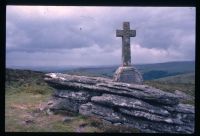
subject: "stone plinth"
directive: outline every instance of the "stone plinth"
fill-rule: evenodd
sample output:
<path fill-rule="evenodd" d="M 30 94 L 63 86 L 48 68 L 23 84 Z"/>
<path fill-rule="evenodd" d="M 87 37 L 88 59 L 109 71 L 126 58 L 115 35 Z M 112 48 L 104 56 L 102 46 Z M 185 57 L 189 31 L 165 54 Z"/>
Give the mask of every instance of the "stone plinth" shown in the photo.
<path fill-rule="evenodd" d="M 119 82 L 132 83 L 141 84 L 143 83 L 143 79 L 142 76 L 139 71 L 135 68 L 131 66 L 122 66 L 118 68 L 115 73 L 113 79 L 114 81 Z"/>

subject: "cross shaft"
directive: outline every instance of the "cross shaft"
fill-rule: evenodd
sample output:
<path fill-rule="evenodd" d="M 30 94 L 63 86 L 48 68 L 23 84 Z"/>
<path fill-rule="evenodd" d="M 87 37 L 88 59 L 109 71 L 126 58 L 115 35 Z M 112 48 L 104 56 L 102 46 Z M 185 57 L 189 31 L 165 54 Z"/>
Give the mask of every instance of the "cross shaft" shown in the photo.
<path fill-rule="evenodd" d="M 135 37 L 136 35 L 136 30 L 130 30 L 130 26 L 129 22 L 124 22 L 123 25 L 123 30 L 116 30 L 116 36 L 118 37 L 122 37 L 122 65 L 125 66 L 130 66 L 131 64 L 131 58 L 130 43 L 130 37 Z"/>

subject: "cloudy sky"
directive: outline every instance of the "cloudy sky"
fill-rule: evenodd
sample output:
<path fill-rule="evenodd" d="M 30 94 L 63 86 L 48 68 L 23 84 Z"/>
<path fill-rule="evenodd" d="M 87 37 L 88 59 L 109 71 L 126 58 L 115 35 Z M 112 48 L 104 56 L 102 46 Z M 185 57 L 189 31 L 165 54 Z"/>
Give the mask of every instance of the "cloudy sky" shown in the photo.
<path fill-rule="evenodd" d="M 121 37 L 116 37 L 116 29 L 122 29 L 122 22 L 129 21 L 131 29 L 136 30 L 136 37 L 131 37 L 131 57 L 133 64 L 138 64 L 164 62 L 171 61 L 195 60 L 195 17 L 196 15 L 194 7 L 94 7 L 50 6 L 7 6 L 6 19 L 6 67 L 25 66 L 42 66 L 80 66 L 103 65 L 117 65 L 121 64 L 121 52 L 122 44 Z"/>

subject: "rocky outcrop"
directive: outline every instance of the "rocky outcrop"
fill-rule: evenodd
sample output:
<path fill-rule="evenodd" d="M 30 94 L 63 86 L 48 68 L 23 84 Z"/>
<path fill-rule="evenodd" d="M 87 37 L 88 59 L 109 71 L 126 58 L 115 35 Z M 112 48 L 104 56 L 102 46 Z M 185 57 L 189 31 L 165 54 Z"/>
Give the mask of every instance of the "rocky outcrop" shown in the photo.
<path fill-rule="evenodd" d="M 110 79 L 95 77 L 78 76 L 58 73 L 51 73 L 46 75 L 45 80 L 49 84 L 56 89 L 52 96 L 51 104 L 49 104 L 49 110 L 54 111 L 65 110 L 78 113 L 89 116 L 95 116 L 114 124 L 119 124 L 133 127 L 138 129 L 142 132 L 148 132 L 152 133 L 156 132 L 177 133 L 194 133 L 194 107 L 190 105 L 184 104 L 179 103 L 180 96 L 174 94 L 165 92 L 161 90 L 145 85 L 123 83 L 121 82 L 114 82 Z"/>

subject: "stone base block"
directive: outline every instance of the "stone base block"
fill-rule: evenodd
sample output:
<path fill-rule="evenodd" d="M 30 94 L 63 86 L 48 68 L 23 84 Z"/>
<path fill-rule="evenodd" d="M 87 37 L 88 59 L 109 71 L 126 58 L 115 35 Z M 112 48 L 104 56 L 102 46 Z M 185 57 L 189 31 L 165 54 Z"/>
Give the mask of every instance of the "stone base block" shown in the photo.
<path fill-rule="evenodd" d="M 122 66 L 118 68 L 115 73 L 113 79 L 114 81 L 119 82 L 132 83 L 141 84 L 143 83 L 143 79 L 142 76 L 139 71 L 135 68 L 131 66 L 127 66 L 127 67 Z"/>

